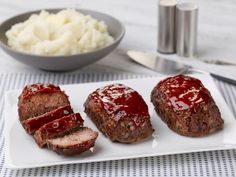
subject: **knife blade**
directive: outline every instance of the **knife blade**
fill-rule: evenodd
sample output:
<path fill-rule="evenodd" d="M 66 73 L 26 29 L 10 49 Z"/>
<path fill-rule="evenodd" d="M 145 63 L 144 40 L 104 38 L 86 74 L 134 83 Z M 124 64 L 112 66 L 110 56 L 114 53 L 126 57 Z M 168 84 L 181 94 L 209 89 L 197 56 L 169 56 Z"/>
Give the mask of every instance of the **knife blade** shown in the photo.
<path fill-rule="evenodd" d="M 131 50 L 127 52 L 127 54 L 128 56 L 137 63 L 150 69 L 163 74 L 169 74 L 173 75 L 178 74 L 183 74 L 190 70 L 195 71 L 200 71 L 201 73 L 205 73 L 209 74 L 213 77 L 231 84 L 236 85 L 236 80 L 231 79 L 214 73 L 208 73 L 208 72 L 193 68 L 194 67 L 188 66 L 183 63 L 168 59 L 169 58 L 164 58 L 157 55 L 153 55 L 148 53 L 137 51 Z"/>

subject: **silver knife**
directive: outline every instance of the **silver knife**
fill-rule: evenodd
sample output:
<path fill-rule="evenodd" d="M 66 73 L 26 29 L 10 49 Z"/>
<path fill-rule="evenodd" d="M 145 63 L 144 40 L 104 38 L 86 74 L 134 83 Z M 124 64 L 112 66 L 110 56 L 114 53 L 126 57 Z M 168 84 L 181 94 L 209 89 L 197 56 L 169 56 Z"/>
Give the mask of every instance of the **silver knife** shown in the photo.
<path fill-rule="evenodd" d="M 223 76 L 211 73 L 206 72 L 192 67 L 176 61 L 167 59 L 168 58 L 163 58 L 158 56 L 154 56 L 150 54 L 144 52 L 134 51 L 131 50 L 127 52 L 127 54 L 131 59 L 140 64 L 150 69 L 158 72 L 164 74 L 171 74 L 173 75 L 178 74 L 182 74 L 186 73 L 190 71 L 195 72 L 195 71 L 198 72 L 210 74 L 212 76 L 218 79 L 234 85 L 236 85 L 236 80 L 231 79 Z"/>

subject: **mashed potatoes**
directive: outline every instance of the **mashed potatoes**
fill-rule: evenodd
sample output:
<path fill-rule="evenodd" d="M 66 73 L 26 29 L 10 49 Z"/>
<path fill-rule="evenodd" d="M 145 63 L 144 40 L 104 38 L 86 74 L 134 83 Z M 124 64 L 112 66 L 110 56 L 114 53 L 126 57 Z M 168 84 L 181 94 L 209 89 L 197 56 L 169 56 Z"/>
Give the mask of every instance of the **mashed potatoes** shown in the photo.
<path fill-rule="evenodd" d="M 47 11 L 43 11 L 39 14 L 34 14 L 29 17 L 26 21 L 13 25 L 6 33 L 8 40 L 8 45 L 13 48 L 19 51 L 40 55 L 52 56 L 59 55 L 69 55 L 91 51 L 101 48 L 113 42 L 114 39 L 109 35 L 107 29 L 106 24 L 102 21 L 98 21 L 90 16 L 88 15 L 84 15 L 72 9 L 68 9 L 60 11 L 56 14 L 51 14 Z"/>

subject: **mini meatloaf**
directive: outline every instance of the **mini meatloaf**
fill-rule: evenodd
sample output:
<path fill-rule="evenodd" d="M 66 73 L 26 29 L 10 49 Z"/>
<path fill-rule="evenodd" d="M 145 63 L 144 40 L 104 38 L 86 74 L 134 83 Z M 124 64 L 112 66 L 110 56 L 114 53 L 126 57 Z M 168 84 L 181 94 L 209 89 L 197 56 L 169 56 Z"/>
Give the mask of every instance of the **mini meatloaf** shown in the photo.
<path fill-rule="evenodd" d="M 171 129 L 177 133 L 185 136 L 196 137 L 207 135 L 217 131 L 223 128 L 223 120 L 221 116 L 220 112 L 213 99 L 210 93 L 203 85 L 200 80 L 189 76 L 177 75 L 178 76 L 170 77 L 159 82 L 153 90 L 151 94 L 151 100 L 154 106 L 157 113 L 161 118 L 168 126 Z"/>
<path fill-rule="evenodd" d="M 100 131 L 104 133 L 110 140 L 119 142 L 124 143 L 132 143 L 137 142 L 151 136 L 154 130 L 153 129 L 150 120 L 150 116 L 148 112 L 148 108 L 145 102 L 141 96 L 138 92 L 122 84 L 112 84 L 98 89 L 89 95 L 85 103 L 84 102 L 85 111 Z"/>
<path fill-rule="evenodd" d="M 29 118 L 35 117 L 56 109 L 62 106 L 65 106 L 70 104 L 68 97 L 59 87 L 51 84 L 31 84 L 33 85 L 29 85 L 25 86 L 20 96 L 19 95 L 18 108 L 19 118 L 21 122 Z"/>

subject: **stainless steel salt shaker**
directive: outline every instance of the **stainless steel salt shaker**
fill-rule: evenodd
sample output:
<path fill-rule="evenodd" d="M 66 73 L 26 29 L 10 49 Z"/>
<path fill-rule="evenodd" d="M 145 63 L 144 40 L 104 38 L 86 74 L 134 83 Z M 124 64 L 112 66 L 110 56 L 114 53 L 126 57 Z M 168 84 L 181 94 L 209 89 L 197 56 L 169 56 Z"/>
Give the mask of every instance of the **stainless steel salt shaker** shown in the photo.
<path fill-rule="evenodd" d="M 158 27 L 157 42 L 157 51 L 159 51 L 161 53 L 175 53 L 175 19 L 176 7 L 177 1 L 175 0 L 159 0 L 158 5 L 158 24 L 157 29 Z"/>
<path fill-rule="evenodd" d="M 198 10 L 198 5 L 192 2 L 184 2 L 186 3 L 181 3 L 176 6 L 176 51 L 177 55 L 184 57 L 191 57 L 196 55 L 197 51 L 197 32 Z"/>

